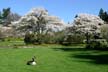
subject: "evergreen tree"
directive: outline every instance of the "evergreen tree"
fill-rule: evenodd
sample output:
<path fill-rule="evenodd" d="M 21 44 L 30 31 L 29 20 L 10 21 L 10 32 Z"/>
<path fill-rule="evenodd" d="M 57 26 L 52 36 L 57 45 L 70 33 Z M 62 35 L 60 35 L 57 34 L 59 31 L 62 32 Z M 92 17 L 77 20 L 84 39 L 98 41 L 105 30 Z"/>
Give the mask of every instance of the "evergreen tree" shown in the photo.
<path fill-rule="evenodd" d="M 2 22 L 2 15 L 0 11 L 0 25 Z"/>
<path fill-rule="evenodd" d="M 2 17 L 2 15 L 0 11 L 0 20 Z"/>
<path fill-rule="evenodd" d="M 3 9 L 0 13 L 0 24 L 4 24 L 3 25 L 7 24 L 7 17 L 10 13 L 10 8 L 3 8 Z"/>
<path fill-rule="evenodd" d="M 79 16 L 76 14 L 75 17 L 76 18 Z"/>
<path fill-rule="evenodd" d="M 105 11 L 103 15 L 103 20 L 106 22 L 108 22 L 108 13 Z"/>
<path fill-rule="evenodd" d="M 106 22 L 108 22 L 108 13 L 101 8 L 99 12 L 99 17 Z"/>
<path fill-rule="evenodd" d="M 6 19 L 7 17 L 10 13 L 10 8 L 6 8 L 8 9 L 3 9 L 2 15 L 3 19 Z"/>
<path fill-rule="evenodd" d="M 99 12 L 99 16 L 102 20 L 103 17 L 103 14 L 104 12 L 102 8 L 101 8 Z"/>

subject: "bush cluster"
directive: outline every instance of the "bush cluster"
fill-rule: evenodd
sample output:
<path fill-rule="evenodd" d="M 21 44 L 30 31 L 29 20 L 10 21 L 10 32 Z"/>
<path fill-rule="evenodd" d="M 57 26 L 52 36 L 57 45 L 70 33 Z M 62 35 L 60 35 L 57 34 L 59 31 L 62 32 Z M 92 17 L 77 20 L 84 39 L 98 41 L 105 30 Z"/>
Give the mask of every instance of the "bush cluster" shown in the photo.
<path fill-rule="evenodd" d="M 40 45 L 40 43 L 53 44 L 51 43 L 58 44 L 68 45 L 75 44 L 82 44 L 85 37 L 82 33 L 82 35 L 80 34 L 64 35 L 64 32 L 62 31 L 60 32 L 56 32 L 52 34 L 48 34 L 42 35 L 36 36 L 38 35 L 28 33 L 25 35 L 24 42 L 27 44 L 32 44 L 39 43 Z"/>
<path fill-rule="evenodd" d="M 61 44 L 65 45 L 78 44 L 82 44 L 85 37 L 82 33 L 82 35 L 80 34 L 74 34 L 70 35 L 66 35 L 64 39 L 65 40 L 61 42 L 64 42 Z"/>
<path fill-rule="evenodd" d="M 104 39 L 93 39 L 95 40 L 91 40 L 89 44 L 86 45 L 86 48 L 91 49 L 104 49 L 108 48 L 108 42 Z"/>
<path fill-rule="evenodd" d="M 26 33 L 25 36 L 24 41 L 26 44 L 30 44 L 34 43 L 35 39 L 35 38 L 34 34 Z"/>

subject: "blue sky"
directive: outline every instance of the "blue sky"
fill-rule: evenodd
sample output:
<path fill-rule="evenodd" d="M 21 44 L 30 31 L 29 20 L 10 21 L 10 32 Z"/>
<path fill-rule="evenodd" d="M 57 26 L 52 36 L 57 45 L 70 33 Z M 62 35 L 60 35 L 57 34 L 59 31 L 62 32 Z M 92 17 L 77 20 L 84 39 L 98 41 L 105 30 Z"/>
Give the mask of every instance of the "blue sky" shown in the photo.
<path fill-rule="evenodd" d="M 43 7 L 47 9 L 51 15 L 55 15 L 59 17 L 65 21 L 65 22 L 72 21 L 74 18 L 76 14 L 81 13 L 87 13 L 91 14 L 98 15 L 98 13 L 100 9 L 101 8 L 102 8 L 107 11 L 108 11 L 108 0 L 0 0 L 0 10 L 2 10 L 4 8 L 10 7 L 13 13 L 14 12 L 15 12 L 21 15 L 23 15 L 28 12 L 31 8 L 36 7 Z"/>

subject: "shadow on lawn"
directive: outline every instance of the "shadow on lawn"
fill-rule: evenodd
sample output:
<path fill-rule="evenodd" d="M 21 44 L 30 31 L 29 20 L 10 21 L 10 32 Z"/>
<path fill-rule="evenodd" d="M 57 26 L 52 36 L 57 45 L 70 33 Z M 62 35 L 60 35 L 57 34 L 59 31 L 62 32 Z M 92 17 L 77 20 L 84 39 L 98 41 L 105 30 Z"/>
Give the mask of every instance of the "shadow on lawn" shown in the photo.
<path fill-rule="evenodd" d="M 78 59 L 75 61 L 83 62 L 87 62 L 97 64 L 104 64 L 108 65 L 108 51 L 95 50 L 91 49 L 79 48 L 53 48 L 58 51 L 60 51 L 58 50 L 68 52 L 72 52 L 72 55 L 71 53 L 69 57 L 74 58 Z M 77 51 L 77 52 L 76 53 L 76 51 Z"/>
<path fill-rule="evenodd" d="M 78 61 L 83 62 L 88 62 L 98 64 L 108 64 L 108 54 L 96 54 L 98 55 L 94 54 L 79 54 L 77 55 L 71 56 L 79 59 L 81 59 Z"/>
<path fill-rule="evenodd" d="M 76 51 L 91 51 L 92 49 L 80 48 L 53 48 L 54 50 L 59 51 L 61 51 L 59 50 L 69 52 Z"/>

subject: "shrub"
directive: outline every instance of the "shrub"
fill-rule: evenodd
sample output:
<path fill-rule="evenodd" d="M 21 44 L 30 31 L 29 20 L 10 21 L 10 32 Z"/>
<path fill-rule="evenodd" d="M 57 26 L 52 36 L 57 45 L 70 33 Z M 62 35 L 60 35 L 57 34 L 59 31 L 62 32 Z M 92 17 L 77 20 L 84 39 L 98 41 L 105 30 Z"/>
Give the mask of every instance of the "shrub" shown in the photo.
<path fill-rule="evenodd" d="M 5 41 L 5 37 L 3 31 L 2 33 L 0 29 L 0 41 Z"/>
<path fill-rule="evenodd" d="M 50 44 L 55 43 L 55 40 L 53 35 L 46 34 L 48 35 L 44 35 L 42 41 L 43 43 Z"/>
<path fill-rule="evenodd" d="M 106 40 L 104 39 L 93 39 L 95 40 L 91 40 L 89 44 L 86 45 L 86 48 L 91 49 L 104 49 L 108 48 L 108 44 Z"/>
<path fill-rule="evenodd" d="M 34 34 L 26 33 L 25 36 L 24 41 L 26 44 L 30 44 L 34 43 L 35 39 L 35 38 Z"/>
<path fill-rule="evenodd" d="M 64 40 L 63 43 L 65 45 L 78 44 L 82 44 L 85 37 L 83 34 L 73 34 L 71 35 L 67 35 Z"/>
<path fill-rule="evenodd" d="M 101 33 L 104 39 L 106 39 L 108 43 L 108 24 L 106 24 L 102 26 L 101 29 Z"/>
<path fill-rule="evenodd" d="M 53 32 L 52 34 L 46 34 L 42 36 L 42 42 L 45 43 L 49 44 L 56 43 L 61 43 L 63 41 L 64 37 L 64 33 L 61 31 L 57 32 Z"/>

